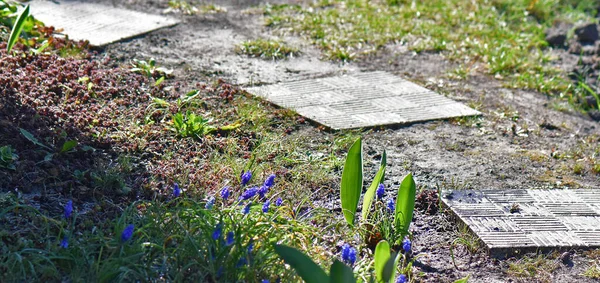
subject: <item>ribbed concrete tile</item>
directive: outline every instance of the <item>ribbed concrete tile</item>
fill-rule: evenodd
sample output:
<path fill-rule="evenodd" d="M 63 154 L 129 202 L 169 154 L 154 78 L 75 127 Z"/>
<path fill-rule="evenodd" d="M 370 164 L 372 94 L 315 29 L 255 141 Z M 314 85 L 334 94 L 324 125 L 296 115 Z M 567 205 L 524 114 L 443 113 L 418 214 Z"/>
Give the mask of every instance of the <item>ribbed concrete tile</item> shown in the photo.
<path fill-rule="evenodd" d="M 257 87 L 249 87 L 247 91 L 280 106 L 293 109 L 301 115 L 333 129 L 345 129 L 409 123 L 439 119 L 445 119 L 454 117 L 480 115 L 479 112 L 418 85 L 386 72 L 377 71 L 340 76 L 282 83 Z"/>
<path fill-rule="evenodd" d="M 533 250 L 600 247 L 600 190 L 522 190 L 487 190 L 477 191 L 471 190 L 446 192 L 442 194 L 444 204 L 484 242 L 493 256 L 505 256 L 521 250 Z"/>
<path fill-rule="evenodd" d="M 80 1 L 60 1 L 36 0 L 29 3 L 32 15 L 46 24 L 63 30 L 63 33 L 68 35 L 70 39 L 81 40 L 88 40 L 92 46 L 101 46 L 124 39 L 134 37 L 157 29 L 174 25 L 179 21 L 161 16 L 126 10 L 100 4 L 79 2 Z"/>

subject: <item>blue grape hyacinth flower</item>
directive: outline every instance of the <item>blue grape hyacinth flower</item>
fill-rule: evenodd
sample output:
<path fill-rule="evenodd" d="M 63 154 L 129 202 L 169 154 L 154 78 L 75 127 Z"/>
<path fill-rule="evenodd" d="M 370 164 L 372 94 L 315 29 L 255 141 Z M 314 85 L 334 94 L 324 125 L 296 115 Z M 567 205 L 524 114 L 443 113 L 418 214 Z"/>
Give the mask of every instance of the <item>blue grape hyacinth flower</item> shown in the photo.
<path fill-rule="evenodd" d="M 244 215 L 249 214 L 251 206 L 251 202 L 249 202 L 243 207 L 242 212 Z"/>
<path fill-rule="evenodd" d="M 395 210 L 395 203 L 393 199 L 389 199 L 387 203 L 387 209 L 391 212 L 389 213 L 393 213 Z"/>
<path fill-rule="evenodd" d="M 283 202 L 284 201 L 280 198 L 282 197 L 280 197 L 276 199 L 275 204 L 277 206 L 281 206 Z"/>
<path fill-rule="evenodd" d="M 346 264 L 352 265 L 355 263 L 356 259 L 356 253 L 357 253 L 356 249 L 350 246 L 349 244 L 345 243 L 342 247 L 342 252 L 341 250 L 342 256 L 342 258 L 343 262 L 348 263 Z"/>
<path fill-rule="evenodd" d="M 274 181 L 276 176 L 275 174 L 272 174 L 268 176 L 264 183 L 264 185 L 265 187 L 270 188 L 274 185 Z"/>
<path fill-rule="evenodd" d="M 411 251 L 411 241 L 407 238 L 405 238 L 402 243 L 402 248 L 405 253 L 410 253 Z"/>
<path fill-rule="evenodd" d="M 213 232 L 212 237 L 213 240 L 217 240 L 221 237 L 222 229 L 222 223 L 218 223 Z"/>
<path fill-rule="evenodd" d="M 400 274 L 396 280 L 396 283 L 406 283 L 408 281 L 406 275 L 402 274 Z"/>
<path fill-rule="evenodd" d="M 72 214 L 73 208 L 73 204 L 72 200 L 69 200 L 64 207 L 64 216 L 67 220 Z"/>
<path fill-rule="evenodd" d="M 173 194 L 174 197 L 179 197 L 181 194 L 181 190 L 177 183 L 174 183 Z"/>
<path fill-rule="evenodd" d="M 267 192 L 268 192 L 269 188 L 266 186 L 261 186 L 258 190 L 257 192 L 262 200 L 263 199 L 264 199 Z"/>
<path fill-rule="evenodd" d="M 60 247 L 64 249 L 68 248 L 69 244 L 68 239 L 69 238 L 65 236 L 61 242 L 60 245 Z"/>
<path fill-rule="evenodd" d="M 262 208 L 263 213 L 267 213 L 269 209 L 270 204 L 270 200 L 266 200 L 263 205 Z"/>
<path fill-rule="evenodd" d="M 226 187 L 223 187 L 220 193 L 220 196 L 225 200 L 227 200 L 229 197 L 231 193 L 230 187 L 228 186 L 224 186 Z"/>
<path fill-rule="evenodd" d="M 247 200 L 253 197 L 257 194 L 259 189 L 256 187 L 252 187 L 247 189 L 242 193 L 242 195 L 240 198 L 243 200 Z"/>
<path fill-rule="evenodd" d="M 226 236 L 226 238 L 225 245 L 227 246 L 231 246 L 234 242 L 234 232 L 228 232 Z"/>
<path fill-rule="evenodd" d="M 252 253 L 252 252 L 254 248 L 254 244 L 252 240 L 250 240 L 250 241 L 247 248 L 247 252 L 248 254 Z"/>
<path fill-rule="evenodd" d="M 249 182 L 252 176 L 252 174 L 250 170 L 247 171 L 242 173 L 241 178 L 241 185 L 244 186 Z"/>
<path fill-rule="evenodd" d="M 125 242 L 131 239 L 133 235 L 134 230 L 134 226 L 133 224 L 129 224 L 123 231 L 121 235 L 121 239 L 124 243 Z"/>
<path fill-rule="evenodd" d="M 376 195 L 377 199 L 382 199 L 384 195 L 385 191 L 385 188 L 383 184 L 379 184 L 379 185 L 376 191 Z"/>

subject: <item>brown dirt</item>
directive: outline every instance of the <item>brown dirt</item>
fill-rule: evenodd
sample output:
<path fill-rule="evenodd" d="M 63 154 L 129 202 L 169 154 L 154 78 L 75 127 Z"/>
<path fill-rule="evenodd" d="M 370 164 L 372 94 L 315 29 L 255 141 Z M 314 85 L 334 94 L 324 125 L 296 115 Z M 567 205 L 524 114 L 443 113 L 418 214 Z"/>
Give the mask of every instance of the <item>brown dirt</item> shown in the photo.
<path fill-rule="evenodd" d="M 545 96 L 534 92 L 504 88 L 501 81 L 482 75 L 476 75 L 464 80 L 452 80 L 446 74 L 454 65 L 439 54 L 429 53 L 415 54 L 398 46 L 390 46 L 367 58 L 347 64 L 319 60 L 320 52 L 302 39 L 291 35 L 284 39 L 302 49 L 302 56 L 282 61 L 269 61 L 237 55 L 233 52 L 235 44 L 248 39 L 273 36 L 262 24 L 262 16 L 249 10 L 257 1 L 216 1 L 228 9 L 227 13 L 186 16 L 179 14 L 170 15 L 182 18 L 182 23 L 174 27 L 157 31 L 145 36 L 111 45 L 100 51 L 95 58 L 111 57 L 113 66 L 127 64 L 134 58 L 143 59 L 154 57 L 162 65 L 175 69 L 175 80 L 190 84 L 219 77 L 241 86 L 325 76 L 347 72 L 370 70 L 387 70 L 439 92 L 453 99 L 475 106 L 483 113 L 482 117 L 423 123 L 392 129 L 374 129 L 365 133 L 366 169 L 374 174 L 379 154 L 386 148 L 388 155 L 387 185 L 396 187 L 407 172 L 412 171 L 419 186 L 425 189 L 459 189 L 463 188 L 486 189 L 537 188 L 599 188 L 600 175 L 591 171 L 589 162 L 599 140 L 600 125 L 583 114 L 559 112 L 552 107 L 556 102 Z M 419 254 L 415 270 L 419 282 L 448 282 L 469 275 L 473 282 L 513 282 L 530 281 L 585 282 L 590 280 L 581 276 L 591 261 L 576 250 L 572 267 L 560 264 L 552 273 L 530 278 L 518 278 L 507 275 L 508 263 L 517 259 L 501 261 L 488 258 L 483 249 L 472 255 L 462 248 L 457 249 L 457 267 L 452 264 L 449 247 L 456 237 L 456 226 L 446 214 L 429 215 L 417 211 L 413 227 L 415 252 Z M 167 1 L 146 1 L 139 0 L 114 3 L 141 11 L 157 13 L 165 10 Z M 292 136 L 326 140 L 333 135 L 309 126 L 303 126 Z M 335 211 L 339 205 L 334 194 L 321 194 L 317 199 L 320 204 Z M 576 162 L 585 164 L 583 172 L 577 173 L 572 169 Z M 335 187 L 322 189 L 322 193 L 334 193 Z"/>

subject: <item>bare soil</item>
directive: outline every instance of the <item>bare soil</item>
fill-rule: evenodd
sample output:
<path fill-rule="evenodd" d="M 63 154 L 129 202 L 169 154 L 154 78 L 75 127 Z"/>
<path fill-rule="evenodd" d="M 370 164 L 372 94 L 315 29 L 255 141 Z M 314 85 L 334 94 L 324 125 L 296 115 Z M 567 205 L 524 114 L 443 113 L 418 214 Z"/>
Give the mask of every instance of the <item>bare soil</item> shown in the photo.
<path fill-rule="evenodd" d="M 351 63 L 322 61 L 320 51 L 299 36 L 287 35 L 282 39 L 301 49 L 301 56 L 280 61 L 272 61 L 238 55 L 234 51 L 234 45 L 249 39 L 274 37 L 273 33 L 263 26 L 263 16 L 253 8 L 262 1 L 216 1 L 215 4 L 226 7 L 226 13 L 192 15 L 170 14 L 181 19 L 182 23 L 174 27 L 153 32 L 147 35 L 107 46 L 94 55 L 96 59 L 112 58 L 108 64 L 119 65 L 129 64 L 133 58 L 142 59 L 155 58 L 159 64 L 175 70 L 173 79 L 190 85 L 219 78 L 243 88 L 255 84 L 272 83 L 369 70 L 386 70 L 476 108 L 483 113 L 482 117 L 429 122 L 393 128 L 373 129 L 365 132 L 366 169 L 374 174 L 382 151 L 387 149 L 388 157 L 387 185 L 397 187 L 405 173 L 413 172 L 418 185 L 423 189 L 439 189 L 584 188 L 600 188 L 600 175 L 592 172 L 588 162 L 599 140 L 600 124 L 586 115 L 558 111 L 552 106 L 559 102 L 535 92 L 504 88 L 502 81 L 482 75 L 476 75 L 464 80 L 452 80 L 447 74 L 455 66 L 441 54 L 431 53 L 416 54 L 400 46 L 391 45 L 370 56 Z M 456 265 L 452 261 L 450 246 L 457 236 L 456 223 L 445 213 L 428 214 L 421 210 L 416 213 L 413 227 L 415 252 L 418 256 L 414 274 L 418 282 L 448 282 L 470 275 L 472 282 L 509 282 L 534 281 L 563 282 L 589 282 L 588 278 L 582 276 L 592 260 L 579 251 L 573 251 L 573 265 L 564 265 L 554 255 L 548 260 L 557 262 L 557 268 L 549 273 L 540 270 L 534 278 L 513 277 L 507 273 L 508 264 L 519 259 L 499 260 L 489 258 L 483 248 L 472 254 L 460 245 L 455 249 Z M 151 13 L 160 13 L 167 8 L 167 1 L 96 1 Z M 309 125 L 301 125 L 292 137 L 309 137 L 313 140 L 328 140 L 332 134 Z M 337 213 L 336 187 L 321 189 L 321 194 L 315 195 L 317 203 Z M 577 162 L 585 164 L 583 171 L 572 170 Z"/>

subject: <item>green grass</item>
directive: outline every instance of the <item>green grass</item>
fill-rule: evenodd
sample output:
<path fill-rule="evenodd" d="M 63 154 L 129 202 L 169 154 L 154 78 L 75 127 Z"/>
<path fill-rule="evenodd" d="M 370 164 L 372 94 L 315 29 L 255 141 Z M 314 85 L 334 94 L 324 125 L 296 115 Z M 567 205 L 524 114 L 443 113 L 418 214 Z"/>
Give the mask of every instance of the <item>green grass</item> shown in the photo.
<path fill-rule="evenodd" d="M 79 216 L 76 211 L 68 220 L 48 217 L 36 209 L 23 204 L 9 194 L 3 194 L 0 200 L 5 208 L 0 212 L 0 216 L 21 222 L 18 234 L 11 234 L 3 229 L 0 233 L 2 240 L 0 262 L 0 273 L 6 281 L 53 281 L 68 278 L 75 281 L 95 282 L 149 280 L 163 279 L 169 281 L 193 280 L 197 281 L 258 282 L 263 279 L 275 281 L 278 277 L 284 282 L 295 282 L 295 274 L 285 267 L 273 250 L 273 243 L 285 243 L 310 252 L 320 264 L 330 260 L 323 254 L 319 254 L 314 240 L 319 237 L 319 230 L 305 222 L 289 203 L 279 207 L 272 205 L 268 214 L 261 211 L 261 203 L 256 203 L 247 216 L 240 212 L 242 206 L 229 202 L 218 200 L 212 209 L 206 209 L 204 201 L 199 202 L 185 197 L 167 201 L 140 201 L 132 204 L 121 214 L 115 214 L 113 220 L 95 223 L 90 219 L 102 213 L 102 209 L 95 209 Z M 128 224 L 134 224 L 135 228 L 132 239 L 127 241 L 121 240 L 121 233 Z M 233 231 L 234 241 L 230 246 L 225 241 L 225 234 Z M 219 222 L 222 226 L 221 235 L 215 240 L 214 232 Z M 58 245 L 65 237 L 70 240 L 67 249 Z M 252 244 L 254 248 L 248 253 L 248 247 Z M 17 219 L 13 218 L 17 212 L 21 216 Z"/>
<path fill-rule="evenodd" d="M 552 256 L 538 255 L 536 256 L 525 256 L 519 259 L 508 262 L 507 274 L 513 277 L 520 278 L 526 278 L 535 279 L 539 282 L 552 282 L 552 275 L 553 271 L 559 268 L 559 262 Z"/>
<path fill-rule="evenodd" d="M 480 1 L 448 0 L 412 1 L 320 0 L 309 8 L 296 5 L 274 5 L 265 7 L 266 25 L 285 33 L 289 30 L 307 37 L 322 50 L 326 58 L 344 61 L 363 58 L 390 43 L 400 43 L 417 52 L 440 52 L 459 65 L 455 74 L 463 78 L 479 71 L 503 79 L 507 86 L 531 89 L 565 98 L 577 102 L 583 91 L 572 85 L 564 72 L 552 67 L 548 64 L 552 59 L 546 51 L 547 44 L 544 40 L 544 30 L 557 20 L 572 22 L 591 20 L 595 10 L 595 1 L 527 0 L 502 0 Z"/>
<path fill-rule="evenodd" d="M 237 45 L 235 48 L 236 53 L 259 58 L 276 60 L 277 59 L 282 59 L 299 55 L 299 49 L 289 46 L 283 42 L 277 40 L 257 39 L 253 40 L 245 41 Z"/>

